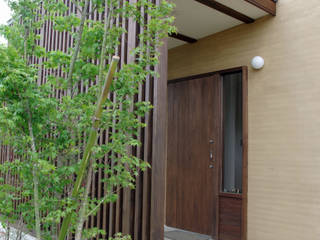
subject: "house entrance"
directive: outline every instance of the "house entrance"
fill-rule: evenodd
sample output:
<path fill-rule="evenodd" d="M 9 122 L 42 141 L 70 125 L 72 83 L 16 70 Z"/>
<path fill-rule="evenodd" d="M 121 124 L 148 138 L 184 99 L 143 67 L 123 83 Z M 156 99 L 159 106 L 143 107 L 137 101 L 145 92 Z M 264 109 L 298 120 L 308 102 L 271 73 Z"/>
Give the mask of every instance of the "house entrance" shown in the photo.
<path fill-rule="evenodd" d="M 168 89 L 168 115 L 169 113 L 168 138 L 167 187 L 167 225 L 173 227 L 203 234 L 210 235 L 215 235 L 216 209 L 215 209 L 218 184 L 218 163 L 217 159 L 221 157 L 221 103 L 219 74 L 211 76 L 169 84 Z"/>
<path fill-rule="evenodd" d="M 214 239 L 243 239 L 245 226 L 244 221 L 245 213 L 243 191 L 243 185 L 247 183 L 243 179 L 243 172 L 246 166 L 243 162 L 243 109 L 243 97 L 242 72 L 238 71 L 234 73 L 214 73 L 201 75 L 175 81 L 168 84 L 168 148 L 166 192 L 166 226 L 210 236 Z"/>

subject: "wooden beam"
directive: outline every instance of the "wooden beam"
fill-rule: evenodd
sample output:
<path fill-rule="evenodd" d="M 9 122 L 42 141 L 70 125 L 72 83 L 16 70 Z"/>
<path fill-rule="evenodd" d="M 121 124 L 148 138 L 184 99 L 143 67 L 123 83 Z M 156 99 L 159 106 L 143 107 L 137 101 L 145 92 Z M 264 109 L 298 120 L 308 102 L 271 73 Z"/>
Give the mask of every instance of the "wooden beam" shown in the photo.
<path fill-rule="evenodd" d="M 171 37 L 188 43 L 193 43 L 197 42 L 197 40 L 191 37 L 189 37 L 185 35 L 178 33 L 173 33 L 168 36 Z"/>
<path fill-rule="evenodd" d="M 276 2 L 278 1 L 270 0 L 245 0 L 245 1 L 250 3 L 263 10 L 269 13 L 274 16 L 276 15 Z"/>
<path fill-rule="evenodd" d="M 255 20 L 249 17 L 233 9 L 218 2 L 214 0 L 194 0 L 198 2 L 214 9 L 229 16 L 239 20 L 247 24 L 255 22 L 253 21 Z"/>

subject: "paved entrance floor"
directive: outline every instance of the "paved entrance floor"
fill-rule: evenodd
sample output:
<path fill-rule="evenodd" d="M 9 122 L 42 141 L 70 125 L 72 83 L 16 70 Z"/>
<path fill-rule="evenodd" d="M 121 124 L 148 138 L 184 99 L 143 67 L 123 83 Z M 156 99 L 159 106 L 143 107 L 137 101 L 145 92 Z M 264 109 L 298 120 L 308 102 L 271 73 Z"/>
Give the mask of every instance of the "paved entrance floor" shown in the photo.
<path fill-rule="evenodd" d="M 164 229 L 165 233 L 164 231 L 165 240 L 211 240 L 213 239 L 209 236 L 191 232 L 165 226 Z"/>

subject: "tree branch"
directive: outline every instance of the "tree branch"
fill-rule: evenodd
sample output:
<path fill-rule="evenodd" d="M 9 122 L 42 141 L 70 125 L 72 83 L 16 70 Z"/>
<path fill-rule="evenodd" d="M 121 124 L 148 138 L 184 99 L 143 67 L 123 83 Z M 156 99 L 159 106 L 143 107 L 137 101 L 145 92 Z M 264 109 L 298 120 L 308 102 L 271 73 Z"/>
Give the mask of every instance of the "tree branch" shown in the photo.
<path fill-rule="evenodd" d="M 77 59 L 79 53 L 84 26 L 87 15 L 88 8 L 90 0 L 85 0 L 85 4 L 83 9 L 81 13 L 81 17 L 80 24 L 76 41 L 75 49 L 73 53 L 69 68 L 69 70 L 67 80 L 68 84 L 67 95 L 71 97 L 72 90 L 73 86 L 73 82 L 72 77 L 74 71 L 75 63 Z"/>
<path fill-rule="evenodd" d="M 109 9 L 108 17 L 106 19 L 105 17 L 104 30 L 103 40 L 102 44 L 100 57 L 99 64 L 99 72 L 97 85 L 98 87 L 98 94 L 100 93 L 99 88 L 100 90 L 100 86 L 103 81 L 103 71 L 105 67 L 105 61 L 106 49 L 108 32 L 112 15 L 113 10 L 112 3 Z M 109 1 L 106 1 L 106 5 L 107 3 Z"/>
<path fill-rule="evenodd" d="M 33 176 L 34 194 L 34 200 L 35 216 L 36 224 L 35 228 L 36 234 L 36 239 L 41 240 L 41 232 L 40 225 L 41 227 L 40 219 L 40 215 L 39 196 L 39 183 L 38 174 L 39 168 L 38 166 L 37 159 L 33 159 L 33 156 L 31 156 L 31 159 L 33 163 L 33 167 L 32 172 Z M 36 155 L 35 139 L 33 133 L 32 120 L 32 115 L 30 111 L 29 105 L 27 106 L 28 118 L 28 124 L 29 132 L 31 140 L 31 145 L 32 155 Z"/>
<path fill-rule="evenodd" d="M 119 193 L 122 188 L 123 187 L 119 187 L 117 190 L 105 195 L 92 210 L 88 213 L 87 212 L 86 218 L 87 218 L 96 212 L 97 210 L 105 201 L 110 195 L 111 194 Z"/>

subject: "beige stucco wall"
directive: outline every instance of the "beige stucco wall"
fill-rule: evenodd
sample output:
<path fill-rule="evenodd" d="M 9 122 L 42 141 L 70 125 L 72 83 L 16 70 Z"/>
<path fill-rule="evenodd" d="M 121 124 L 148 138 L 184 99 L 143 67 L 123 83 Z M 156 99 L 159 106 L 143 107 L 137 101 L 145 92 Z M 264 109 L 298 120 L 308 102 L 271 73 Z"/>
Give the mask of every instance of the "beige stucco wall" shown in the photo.
<path fill-rule="evenodd" d="M 260 55 L 264 57 L 266 64 L 263 70 L 255 71 L 249 68 L 249 175 L 248 194 L 248 240 L 320 240 L 320 0 L 279 0 L 276 17 L 269 16 L 261 19 L 250 25 L 242 25 L 232 29 L 206 38 L 193 45 L 185 45 L 169 51 L 169 79 L 245 65 L 249 66 L 251 58 L 256 55 Z"/>

